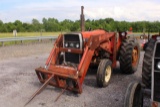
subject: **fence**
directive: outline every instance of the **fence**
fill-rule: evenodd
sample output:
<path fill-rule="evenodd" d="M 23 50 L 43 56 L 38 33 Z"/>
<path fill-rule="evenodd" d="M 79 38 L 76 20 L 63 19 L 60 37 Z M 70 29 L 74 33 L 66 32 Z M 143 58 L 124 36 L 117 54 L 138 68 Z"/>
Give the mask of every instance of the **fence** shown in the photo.
<path fill-rule="evenodd" d="M 16 41 L 14 42 L 18 41 L 22 41 L 20 42 L 23 43 L 23 41 L 32 40 L 38 40 L 40 42 L 42 40 L 49 39 L 54 40 L 59 36 L 36 36 L 32 37 L 19 37 L 5 38 L 0 38 L 0 41 L 2 44 L 3 47 L 5 42 L 9 42 Z"/>

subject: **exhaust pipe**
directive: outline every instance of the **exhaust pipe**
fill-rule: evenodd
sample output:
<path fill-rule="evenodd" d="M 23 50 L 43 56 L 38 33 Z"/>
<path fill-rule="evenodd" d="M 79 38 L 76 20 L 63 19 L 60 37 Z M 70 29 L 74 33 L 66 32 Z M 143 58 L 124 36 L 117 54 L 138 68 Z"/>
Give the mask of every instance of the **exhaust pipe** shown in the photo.
<path fill-rule="evenodd" d="M 85 31 L 85 21 L 84 14 L 83 9 L 84 11 L 84 6 L 81 6 L 81 13 L 80 18 L 81 24 L 80 22 L 81 32 Z"/>

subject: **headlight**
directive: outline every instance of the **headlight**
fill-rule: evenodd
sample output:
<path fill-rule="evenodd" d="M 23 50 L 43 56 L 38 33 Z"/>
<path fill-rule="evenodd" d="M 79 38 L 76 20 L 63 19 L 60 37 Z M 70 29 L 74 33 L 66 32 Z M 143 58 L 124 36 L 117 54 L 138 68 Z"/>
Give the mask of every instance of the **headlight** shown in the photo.
<path fill-rule="evenodd" d="M 72 43 L 70 43 L 70 47 L 74 47 L 74 44 Z"/>
<path fill-rule="evenodd" d="M 79 44 L 77 42 L 76 47 L 77 48 L 79 48 Z"/>
<path fill-rule="evenodd" d="M 125 32 L 122 32 L 121 35 L 124 36 L 125 36 Z"/>
<path fill-rule="evenodd" d="M 160 37 L 158 36 L 157 35 L 157 40 L 160 40 Z"/>
<path fill-rule="evenodd" d="M 160 69 L 160 60 L 157 64 L 157 67 L 159 71 Z"/>
<path fill-rule="evenodd" d="M 65 43 L 65 47 L 68 47 L 68 43 Z"/>

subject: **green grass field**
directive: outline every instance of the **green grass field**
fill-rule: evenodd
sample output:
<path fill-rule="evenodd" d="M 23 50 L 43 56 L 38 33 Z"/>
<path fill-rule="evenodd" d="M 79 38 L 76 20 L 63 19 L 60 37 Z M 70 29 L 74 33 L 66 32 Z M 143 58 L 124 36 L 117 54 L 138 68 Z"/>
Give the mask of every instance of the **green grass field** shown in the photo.
<path fill-rule="evenodd" d="M 54 35 L 58 36 L 61 32 L 41 32 L 43 33 L 37 32 L 18 32 L 17 35 L 17 37 L 21 37 L 34 36 L 53 36 L 51 35 L 56 36 Z M 0 33 L 0 38 L 13 37 L 14 37 L 13 33 Z"/>

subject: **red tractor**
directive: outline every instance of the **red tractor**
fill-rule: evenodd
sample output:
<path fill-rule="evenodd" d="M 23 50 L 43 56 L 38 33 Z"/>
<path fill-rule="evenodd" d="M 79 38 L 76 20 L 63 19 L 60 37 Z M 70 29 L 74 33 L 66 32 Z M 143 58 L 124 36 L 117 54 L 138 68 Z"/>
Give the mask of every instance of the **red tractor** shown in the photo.
<path fill-rule="evenodd" d="M 136 39 L 131 38 L 127 39 L 127 33 L 125 32 L 119 32 L 121 33 L 117 34 L 114 32 L 107 32 L 103 30 L 94 30 L 92 31 L 88 31 L 77 33 L 71 33 L 61 34 L 55 42 L 54 46 L 46 62 L 45 68 L 41 67 L 40 67 L 35 70 L 38 77 L 41 83 L 47 84 L 58 87 L 63 88 L 80 93 L 82 92 L 82 85 L 89 67 L 92 64 L 98 64 L 97 77 L 96 76 L 97 81 L 97 85 L 100 87 L 106 87 L 108 84 L 110 80 L 112 72 L 112 68 L 116 68 L 116 62 L 120 60 L 120 68 L 123 73 L 133 73 L 137 70 L 137 66 L 139 61 L 140 53 L 140 48 L 138 43 Z"/>
<path fill-rule="evenodd" d="M 120 66 L 121 72 L 129 74 L 134 73 L 137 69 L 138 64 L 139 62 L 140 52 L 140 48 L 139 44 L 136 39 L 132 38 L 127 38 L 127 32 L 118 32 L 120 33 L 112 32 L 106 32 L 105 30 L 99 29 L 91 31 L 84 31 L 84 23 L 83 6 L 82 9 L 81 21 L 82 32 L 60 34 L 56 41 L 55 40 L 54 46 L 46 62 L 45 67 L 40 67 L 36 69 L 35 70 L 37 75 L 40 82 L 44 84 L 42 86 L 31 98 L 31 99 L 39 93 L 48 85 L 49 85 L 61 88 L 79 93 L 82 93 L 82 85 L 88 70 L 91 65 L 98 65 L 97 76 L 96 75 L 97 85 L 100 87 L 105 87 L 108 85 L 111 78 L 112 70 L 112 68 L 114 68 L 117 66 L 116 63 L 118 61 L 120 62 Z"/>
<path fill-rule="evenodd" d="M 121 32 L 117 33 L 113 32 L 107 32 L 104 30 L 98 29 L 100 30 L 87 31 L 76 33 L 72 33 L 60 34 L 56 41 L 55 40 L 54 46 L 47 60 L 44 68 L 42 67 L 35 69 L 37 75 L 40 82 L 43 83 L 42 87 L 33 95 L 29 101 L 29 102 L 48 85 L 49 85 L 61 88 L 79 93 L 82 93 L 82 85 L 90 65 L 94 64 L 94 65 L 98 64 L 97 77 L 96 75 L 97 85 L 100 87 L 105 87 L 109 84 L 110 78 L 111 80 L 112 68 L 116 68 L 116 62 L 119 61 L 120 63 L 120 68 L 122 73 L 130 74 L 136 72 L 139 61 L 140 53 L 140 48 L 139 44 L 136 39 L 132 38 L 127 38 L 127 33 L 125 32 Z"/>

